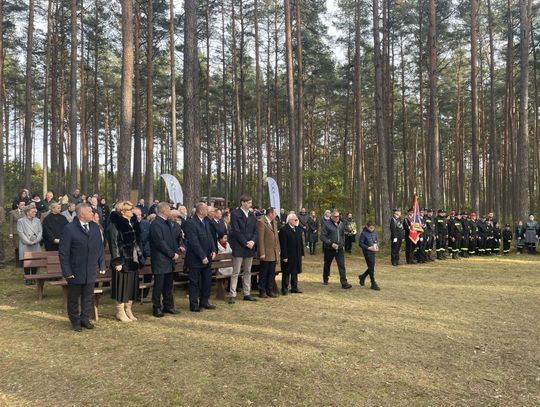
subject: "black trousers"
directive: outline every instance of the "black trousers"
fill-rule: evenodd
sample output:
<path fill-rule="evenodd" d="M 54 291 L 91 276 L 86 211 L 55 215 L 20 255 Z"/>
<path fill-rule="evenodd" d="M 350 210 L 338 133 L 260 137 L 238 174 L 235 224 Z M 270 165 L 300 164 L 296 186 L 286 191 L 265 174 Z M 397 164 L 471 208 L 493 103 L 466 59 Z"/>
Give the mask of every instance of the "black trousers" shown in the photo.
<path fill-rule="evenodd" d="M 391 263 L 396 266 L 399 262 L 400 256 L 400 250 L 402 243 L 402 239 L 398 238 L 396 242 L 395 243 L 392 239 L 391 248 Z"/>
<path fill-rule="evenodd" d="M 154 284 L 152 296 L 153 307 L 157 308 L 161 308 L 161 299 L 163 296 L 163 308 L 168 309 L 173 308 L 173 299 L 172 292 L 173 288 L 174 274 L 172 272 L 164 274 L 154 274 Z"/>
<path fill-rule="evenodd" d="M 340 277 L 340 281 L 341 285 L 346 285 L 347 281 L 345 265 L 344 249 L 342 248 L 336 251 L 336 250 L 329 248 L 324 248 L 324 255 L 323 278 L 324 281 L 329 281 L 331 264 L 335 257 Z"/>
<path fill-rule="evenodd" d="M 310 254 L 315 254 L 316 246 L 316 242 L 308 242 L 308 246 L 309 248 Z"/>
<path fill-rule="evenodd" d="M 295 269 L 294 271 L 287 273 L 282 273 L 282 291 L 288 291 L 289 285 L 290 284 L 292 292 L 298 290 L 298 273 Z"/>
<path fill-rule="evenodd" d="M 260 261 L 259 286 L 259 292 L 262 294 L 271 294 L 273 290 L 273 285 L 275 277 L 276 261 Z"/>
<path fill-rule="evenodd" d="M 68 284 L 68 295 L 67 310 L 69 319 L 72 325 L 78 325 L 89 322 L 91 312 L 93 304 L 94 283 L 89 283 L 87 284 Z M 79 306 L 79 298 L 80 300 L 80 309 Z"/>
<path fill-rule="evenodd" d="M 477 254 L 477 244 L 478 240 L 477 236 L 470 236 L 469 240 L 469 244 L 468 249 L 470 255 L 474 255 Z"/>
<path fill-rule="evenodd" d="M 408 236 L 405 238 L 406 242 L 406 260 L 407 264 L 412 264 L 415 262 L 414 259 L 414 253 L 416 246 L 410 239 Z"/>
<path fill-rule="evenodd" d="M 511 242 L 504 240 L 503 243 L 503 252 L 504 254 L 508 254 L 510 252 Z"/>
<path fill-rule="evenodd" d="M 355 235 L 345 235 L 345 252 L 346 250 L 349 254 L 350 253 L 352 249 L 352 245 L 355 240 Z"/>
<path fill-rule="evenodd" d="M 375 283 L 375 279 L 374 275 L 375 271 L 375 254 L 374 252 L 370 252 L 364 251 L 364 257 L 366 262 L 367 268 L 367 269 L 362 275 L 363 279 L 369 275 L 371 283 Z"/>
<path fill-rule="evenodd" d="M 189 268 L 189 279 L 190 279 L 188 288 L 189 294 L 189 301 L 191 310 L 199 308 L 200 306 L 207 305 L 209 302 L 212 278 L 211 262 L 203 267 L 195 267 Z"/>

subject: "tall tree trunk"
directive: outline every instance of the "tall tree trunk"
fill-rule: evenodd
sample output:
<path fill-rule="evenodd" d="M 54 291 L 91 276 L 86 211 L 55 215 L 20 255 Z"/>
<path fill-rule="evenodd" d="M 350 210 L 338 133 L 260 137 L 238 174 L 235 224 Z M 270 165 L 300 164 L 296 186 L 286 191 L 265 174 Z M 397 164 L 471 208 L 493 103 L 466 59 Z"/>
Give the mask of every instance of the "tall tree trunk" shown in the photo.
<path fill-rule="evenodd" d="M 93 94 L 93 120 L 92 127 L 93 125 L 92 134 L 92 171 L 93 189 L 96 193 L 100 191 L 99 142 L 99 133 L 100 113 L 98 99 L 99 101 L 99 86 L 98 79 L 99 57 L 99 40 L 100 36 L 99 15 L 99 9 L 100 5 L 99 0 L 95 0 L 94 8 L 95 7 L 94 47 L 94 72 L 93 85 L 94 89 Z"/>
<path fill-rule="evenodd" d="M 49 0 L 47 16 L 46 54 L 45 65 L 44 87 L 43 106 L 43 187 L 42 192 L 44 197 L 47 192 L 48 188 L 48 167 L 49 163 L 48 156 L 49 130 L 49 83 L 51 75 L 51 58 L 52 48 L 53 24 L 53 0 Z M 1 79 L 0 81 L 0 86 L 3 86 Z M 2 102 L 0 97 L 0 106 Z M 1 114 L 0 116 L 0 122 L 1 120 Z"/>
<path fill-rule="evenodd" d="M 77 115 L 78 111 L 77 98 L 77 31 L 77 0 L 71 0 L 71 16 L 71 35 L 70 39 L 71 43 L 70 64 L 70 147 L 70 166 L 69 189 L 70 192 L 74 190 L 77 186 L 78 152 L 77 141 Z"/>
<path fill-rule="evenodd" d="M 238 201 L 242 193 L 243 193 L 241 184 L 242 172 L 241 158 L 242 158 L 241 120 L 241 108 L 239 90 L 238 67 L 236 38 L 236 19 L 235 0 L 231 0 L 231 7 L 232 43 L 233 84 L 233 102 L 234 120 L 233 129 L 234 133 L 235 157 L 234 163 L 235 169 L 235 200 Z"/>
<path fill-rule="evenodd" d="M 361 0 L 356 0 L 355 9 L 355 48 L 354 71 L 354 84 L 355 116 L 354 115 L 355 124 L 355 200 L 354 198 L 356 221 L 358 226 L 362 225 L 363 214 L 364 186 L 362 174 L 363 150 L 362 139 L 363 141 L 362 114 L 361 71 L 361 42 L 362 38 L 361 29 L 361 20 L 362 4 Z"/>
<path fill-rule="evenodd" d="M 9 145 L 7 141 L 4 147 L 4 105 L 5 100 L 4 89 L 4 44 L 3 40 L 4 26 L 4 0 L 0 0 L 0 207 L 4 207 L 5 199 L 5 180 L 4 157 L 4 148 L 8 151 Z M 10 115 L 6 110 L 6 116 Z M 6 136 L 7 134 L 7 126 L 6 127 Z M 9 120 L 6 121 L 9 125 Z"/>
<path fill-rule="evenodd" d="M 134 105 L 134 123 L 133 136 L 134 150 L 132 182 L 131 184 L 133 190 L 137 190 L 140 197 L 143 193 L 142 172 L 142 149 L 141 126 L 141 90 L 140 67 L 140 23 L 141 11 L 138 1 L 134 5 L 134 92 L 135 96 Z"/>
<path fill-rule="evenodd" d="M 175 45 L 175 24 L 174 20 L 175 16 L 174 7 L 174 0 L 170 0 L 170 13 L 169 30 L 170 42 L 169 46 L 170 60 L 170 75 L 171 111 L 171 172 L 173 176 L 177 177 L 177 140 L 176 117 L 176 90 Z"/>
<path fill-rule="evenodd" d="M 522 219 L 526 219 L 530 212 L 529 179 L 529 136 L 528 113 L 528 96 L 529 76 L 528 67 L 530 36 L 530 19 L 531 2 L 528 0 L 520 0 L 520 87 L 519 110 L 519 129 L 517 137 L 517 151 L 519 151 L 517 165 L 517 171 L 519 175 L 517 180 L 518 192 L 515 196 L 516 202 L 516 212 Z"/>
<path fill-rule="evenodd" d="M 131 147 L 133 108 L 132 104 L 133 70 L 134 55 L 133 54 L 133 5 L 132 0 L 122 0 L 122 65 L 121 95 L 120 137 L 118 142 L 117 155 L 118 163 L 117 167 L 118 177 L 118 186 L 116 198 L 124 200 L 129 198 L 130 182 Z M 109 108 L 107 102 L 107 116 L 109 115 Z M 108 116 L 107 119 L 109 130 L 110 124 Z M 114 180 L 112 180 L 113 188 L 114 195 Z M 111 152 L 113 147 L 108 145 Z M 112 167 L 112 158 L 110 164 Z"/>
<path fill-rule="evenodd" d="M 440 150 L 439 127 L 438 96 L 438 54 L 436 19 L 436 0 L 429 0 L 429 25 L 428 38 L 429 60 L 428 70 L 429 84 L 429 137 L 430 147 L 431 197 L 432 205 L 436 208 L 440 208 L 443 203 L 442 198 L 440 170 Z"/>
<path fill-rule="evenodd" d="M 258 11 L 258 0 L 254 0 L 254 18 L 255 40 L 255 48 L 256 92 L 256 123 L 257 145 L 257 159 L 256 194 L 257 198 L 256 202 L 260 208 L 263 204 L 263 163 L 262 150 L 263 142 L 262 135 L 261 112 L 261 93 L 260 50 L 259 30 Z"/>
<path fill-rule="evenodd" d="M 470 31 L 471 78 L 471 120 L 472 138 L 471 142 L 472 146 L 472 168 L 471 191 L 471 203 L 472 209 L 477 213 L 480 209 L 480 182 L 479 153 L 478 148 L 479 142 L 478 121 L 477 70 L 477 21 L 478 5 L 477 0 L 471 0 L 470 3 L 471 26 Z"/>
<path fill-rule="evenodd" d="M 294 83 L 293 50 L 292 47 L 292 30 L 291 11 L 290 0 L 284 0 L 285 14 L 285 36 L 286 58 L 287 91 L 288 103 L 289 145 L 290 173 L 294 176 L 291 177 L 291 187 L 292 209 L 299 210 L 298 191 L 298 177 L 294 175 L 298 169 L 298 163 L 296 127 L 296 122 L 295 117 L 296 113 L 295 106 Z"/>
<path fill-rule="evenodd" d="M 489 60 L 490 82 L 490 110 L 489 114 L 490 142 L 490 158 L 489 167 L 490 171 L 489 182 L 491 186 L 491 192 L 489 195 L 488 209 L 496 212 L 497 216 L 501 216 L 501 196 L 500 185 L 501 181 L 499 173 L 499 149 L 496 126 L 495 82 L 495 55 L 493 31 L 493 15 L 491 7 L 491 0 L 487 0 L 488 14 L 489 48 L 490 59 Z"/>
<path fill-rule="evenodd" d="M 81 144 L 81 162 L 80 175 L 81 189 L 88 193 L 89 183 L 88 171 L 89 169 L 89 147 L 88 130 L 86 112 L 86 73 L 84 53 L 84 1 L 81 0 L 81 11 L 80 15 L 81 33 L 81 42 L 80 47 L 81 51 L 80 72 L 80 101 L 80 122 Z"/>
<path fill-rule="evenodd" d="M 212 157 L 211 152 L 213 144 L 212 138 L 211 127 L 210 100 L 210 32 L 210 5 L 209 0 L 207 0 L 205 7 L 205 20 L 206 58 L 205 81 L 205 125 L 206 135 L 205 139 L 206 145 L 206 195 L 208 199 L 210 198 L 212 181 L 211 175 L 212 171 Z"/>
<path fill-rule="evenodd" d="M 154 201 L 153 194 L 154 190 L 153 186 L 154 180 L 154 145 L 153 122 L 153 73 L 154 69 L 153 42 L 154 15 L 153 12 L 153 0 L 149 0 L 147 3 L 147 77 L 146 122 L 146 155 L 145 178 L 145 198 L 150 202 Z"/>
<path fill-rule="evenodd" d="M 184 168 L 185 200 L 184 204 L 189 208 L 193 207 L 196 203 L 200 196 L 201 161 L 200 150 L 200 135 L 198 129 L 198 96 L 199 68 L 197 54 L 197 0 L 185 0 L 185 9 L 184 46 L 184 159 Z"/>
<path fill-rule="evenodd" d="M 375 102 L 376 124 L 378 147 L 378 159 L 379 181 L 381 205 L 380 207 L 383 215 L 390 215 L 390 198 L 388 188 L 388 166 L 387 155 L 388 139 L 386 136 L 384 119 L 385 115 L 384 111 L 383 88 L 383 72 L 380 37 L 379 10 L 379 0 L 373 0 L 373 26 L 374 48 L 375 82 Z M 382 232 L 382 237 L 385 241 L 389 236 L 389 232 L 388 225 L 383 225 Z"/>
<path fill-rule="evenodd" d="M 25 109 L 24 134 L 25 146 L 25 156 L 24 179 L 23 184 L 26 189 L 31 189 L 32 173 L 32 154 L 33 150 L 32 127 L 33 118 L 32 95 L 32 88 L 33 84 L 32 77 L 33 36 L 34 30 L 34 18 L 35 0 L 29 0 L 28 23 L 27 33 L 26 66 Z"/>
<path fill-rule="evenodd" d="M 298 208 L 303 207 L 303 178 L 304 156 L 304 112 L 303 59 L 302 11 L 301 0 L 296 0 L 296 18 L 297 52 L 297 67 L 298 71 L 297 75 L 298 109 L 298 118 L 296 147 L 297 161 L 297 169 L 292 173 L 297 175 L 297 197 L 296 199 Z M 345 174 L 347 172 L 344 168 Z"/>

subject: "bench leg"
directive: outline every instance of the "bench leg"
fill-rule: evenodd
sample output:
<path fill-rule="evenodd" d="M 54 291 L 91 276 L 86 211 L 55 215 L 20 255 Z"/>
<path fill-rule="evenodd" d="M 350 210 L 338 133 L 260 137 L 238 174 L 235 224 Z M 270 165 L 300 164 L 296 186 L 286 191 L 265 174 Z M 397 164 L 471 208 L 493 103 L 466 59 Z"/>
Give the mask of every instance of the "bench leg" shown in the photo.
<path fill-rule="evenodd" d="M 218 279 L 216 283 L 216 300 L 225 300 L 225 279 Z"/>
<path fill-rule="evenodd" d="M 67 285 L 63 285 L 65 286 L 62 286 L 63 294 L 63 306 L 65 311 L 67 312 L 68 294 L 68 289 Z"/>
<path fill-rule="evenodd" d="M 97 322 L 99 318 L 98 310 L 99 304 L 100 299 L 102 294 L 100 293 L 95 293 L 94 296 L 94 303 L 93 303 L 91 319 Z"/>
<path fill-rule="evenodd" d="M 273 285 L 273 290 L 274 294 L 279 294 L 279 289 L 275 278 L 274 276 Z"/>
<path fill-rule="evenodd" d="M 36 284 L 38 299 L 39 300 L 41 301 L 43 299 L 44 285 L 45 281 L 43 280 L 37 280 L 37 284 Z"/>

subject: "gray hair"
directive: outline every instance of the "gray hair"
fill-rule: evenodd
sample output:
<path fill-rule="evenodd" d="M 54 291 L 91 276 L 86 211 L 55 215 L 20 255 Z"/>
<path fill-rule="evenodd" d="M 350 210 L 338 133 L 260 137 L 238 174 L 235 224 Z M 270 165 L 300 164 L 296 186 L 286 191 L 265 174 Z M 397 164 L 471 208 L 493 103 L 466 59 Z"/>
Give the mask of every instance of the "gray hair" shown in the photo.
<path fill-rule="evenodd" d="M 156 212 L 157 214 L 161 214 L 168 208 L 170 208 L 170 205 L 166 202 L 160 202 L 156 207 Z"/>
<path fill-rule="evenodd" d="M 204 207 L 208 207 L 206 203 L 202 202 L 198 202 L 195 208 L 195 213 L 201 213 Z"/>
<path fill-rule="evenodd" d="M 91 210 L 91 205 L 87 203 L 80 203 L 76 205 L 76 207 L 75 212 L 77 216 L 79 216 L 84 208 L 90 208 Z"/>
<path fill-rule="evenodd" d="M 297 218 L 296 214 L 294 213 L 289 213 L 289 215 L 288 215 L 286 220 L 287 224 L 292 218 Z"/>
<path fill-rule="evenodd" d="M 54 202 L 49 205 L 49 209 L 52 210 L 54 208 L 61 208 L 61 205 L 58 203 Z"/>

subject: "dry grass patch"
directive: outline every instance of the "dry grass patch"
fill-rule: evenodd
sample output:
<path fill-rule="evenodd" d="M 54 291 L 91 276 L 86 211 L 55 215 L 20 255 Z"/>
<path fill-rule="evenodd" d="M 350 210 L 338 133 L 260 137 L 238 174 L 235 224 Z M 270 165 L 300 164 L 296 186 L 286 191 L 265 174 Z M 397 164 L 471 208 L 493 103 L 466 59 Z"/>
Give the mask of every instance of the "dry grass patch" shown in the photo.
<path fill-rule="evenodd" d="M 20 270 L 7 269 L 0 274 L 0 405 L 84 405 L 117 406 L 135 405 L 262 406 L 531 406 L 540 404 L 540 262 L 534 257 L 485 258 L 440 262 L 422 266 L 393 268 L 384 260 L 378 261 L 377 272 L 381 293 L 358 286 L 357 276 L 364 268 L 363 258 L 356 255 L 347 258 L 351 290 L 341 290 L 335 268 L 329 286 L 322 286 L 322 256 L 307 257 L 305 271 L 300 280 L 304 294 L 230 306 L 220 301 L 217 310 L 194 314 L 186 312 L 187 302 L 183 292 L 175 292 L 182 314 L 158 320 L 152 317 L 150 304 L 135 306 L 138 323 L 123 325 L 115 321 L 112 301 L 108 299 L 101 304 L 101 318 L 95 331 L 72 332 L 61 308 L 61 289 L 47 286 L 44 301 L 37 302 L 34 291 L 24 287 Z"/>

